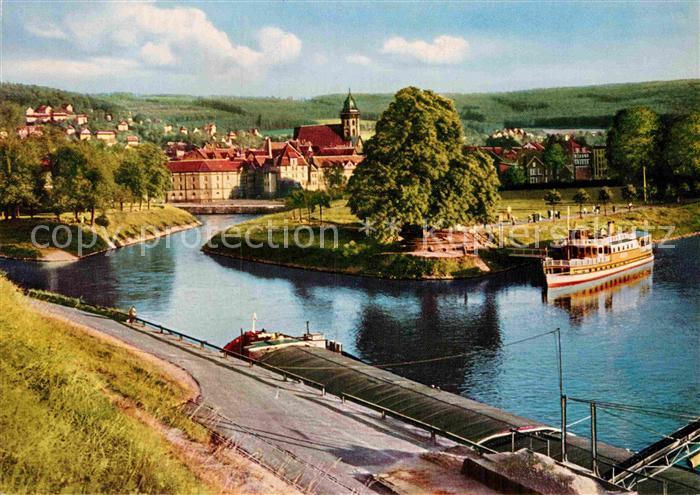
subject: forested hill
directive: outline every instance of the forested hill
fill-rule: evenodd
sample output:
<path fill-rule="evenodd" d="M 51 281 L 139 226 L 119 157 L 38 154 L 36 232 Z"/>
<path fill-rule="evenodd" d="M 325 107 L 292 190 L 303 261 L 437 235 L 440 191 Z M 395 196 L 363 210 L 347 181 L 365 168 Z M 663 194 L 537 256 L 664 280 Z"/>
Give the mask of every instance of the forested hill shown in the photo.
<path fill-rule="evenodd" d="M 700 80 L 686 80 L 542 89 L 497 93 L 447 94 L 454 101 L 466 127 L 483 132 L 504 126 L 557 128 L 578 127 L 607 127 L 617 110 L 633 106 L 645 105 L 662 114 L 681 113 L 700 108 Z M 157 95 L 141 96 L 124 93 L 86 95 L 67 92 L 49 88 L 16 84 L 1 84 L 0 98 L 23 107 L 45 103 L 56 105 L 70 100 L 79 111 L 102 113 L 106 111 L 118 115 L 129 113 L 137 120 L 156 119 L 176 125 L 199 126 L 214 120 L 221 130 L 257 127 L 265 130 L 289 129 L 295 126 L 338 117 L 344 94 L 325 95 L 303 100 L 295 99 L 212 96 L 204 97 L 181 95 Z M 392 99 L 392 94 L 355 94 L 356 100 L 365 120 L 376 120 Z"/>

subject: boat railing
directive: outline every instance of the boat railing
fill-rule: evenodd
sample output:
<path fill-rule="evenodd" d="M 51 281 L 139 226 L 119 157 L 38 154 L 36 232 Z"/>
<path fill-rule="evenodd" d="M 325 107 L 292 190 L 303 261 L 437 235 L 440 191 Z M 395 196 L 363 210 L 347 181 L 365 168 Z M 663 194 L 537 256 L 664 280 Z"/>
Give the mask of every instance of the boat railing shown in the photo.
<path fill-rule="evenodd" d="M 638 239 L 637 233 L 632 233 L 626 232 L 600 238 L 584 239 L 562 239 L 552 242 L 552 246 L 559 247 L 566 245 L 577 246 L 596 246 L 600 247 L 612 243 L 624 241 L 632 241 Z"/>
<path fill-rule="evenodd" d="M 568 260 L 557 260 L 549 258 L 545 259 L 544 263 L 545 267 L 575 267 L 593 265 L 609 262 L 611 257 L 607 256 L 598 256 L 593 258 L 574 259 Z"/>

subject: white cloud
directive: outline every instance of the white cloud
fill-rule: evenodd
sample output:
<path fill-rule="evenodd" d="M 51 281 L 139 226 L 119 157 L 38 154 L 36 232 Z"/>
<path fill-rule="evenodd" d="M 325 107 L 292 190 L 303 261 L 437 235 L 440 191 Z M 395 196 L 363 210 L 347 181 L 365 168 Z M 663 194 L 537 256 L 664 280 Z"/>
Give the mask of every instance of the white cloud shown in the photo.
<path fill-rule="evenodd" d="M 217 28 L 201 9 L 180 6 L 165 8 L 152 4 L 116 3 L 90 15 L 66 18 L 65 23 L 72 37 L 82 50 L 93 53 L 106 53 L 142 60 L 146 66 L 160 67 L 165 66 L 188 73 L 205 73 L 211 77 L 241 74 L 260 75 L 273 66 L 296 60 L 300 55 L 302 42 L 296 35 L 271 26 L 263 27 L 256 32 L 257 47 L 234 43 L 227 33 Z"/>
<path fill-rule="evenodd" d="M 367 66 L 372 65 L 373 62 L 371 58 L 361 54 L 352 54 L 345 57 L 346 62 L 353 64 Z"/>
<path fill-rule="evenodd" d="M 56 25 L 44 21 L 40 21 L 37 23 L 30 22 L 24 25 L 24 29 L 29 33 L 35 36 L 50 39 L 67 39 L 68 37 L 66 33 Z"/>
<path fill-rule="evenodd" d="M 462 61 L 466 56 L 469 48 L 469 44 L 464 38 L 442 35 L 434 38 L 431 43 L 421 40 L 410 41 L 402 37 L 394 37 L 385 41 L 381 50 L 382 53 L 396 55 L 428 64 L 456 64 Z"/>
<path fill-rule="evenodd" d="M 52 77 L 60 79 L 91 78 L 106 76 L 119 76 L 138 68 L 138 64 L 134 60 L 111 57 L 92 57 L 85 60 L 46 58 L 9 61 L 4 65 L 7 75 L 32 78 L 39 77 Z"/>
<path fill-rule="evenodd" d="M 151 42 L 148 42 L 140 49 L 139 54 L 144 62 L 151 65 L 166 66 L 174 64 L 176 60 L 170 48 L 167 44 L 159 44 Z"/>

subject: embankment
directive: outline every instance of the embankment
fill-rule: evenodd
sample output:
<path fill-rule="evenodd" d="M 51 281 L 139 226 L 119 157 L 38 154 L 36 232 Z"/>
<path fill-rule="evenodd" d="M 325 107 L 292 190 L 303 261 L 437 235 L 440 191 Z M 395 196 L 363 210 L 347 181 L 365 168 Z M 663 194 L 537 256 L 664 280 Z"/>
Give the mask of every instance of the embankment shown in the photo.
<path fill-rule="evenodd" d="M 186 401 L 200 395 L 197 383 L 183 370 L 103 334 L 58 317 L 44 315 L 6 279 L 0 277 L 0 350 L 2 354 L 0 390 L 4 405 L 0 410 L 0 429 L 3 433 L 0 454 L 0 490 L 4 493 L 56 493 L 60 492 L 113 493 L 295 493 L 294 489 L 234 452 L 225 452 L 211 443 L 208 431 L 192 420 L 182 407 Z"/>
<path fill-rule="evenodd" d="M 0 257 L 36 261 L 74 261 L 85 257 L 132 244 L 146 241 L 198 226 L 199 222 L 192 214 L 170 205 L 156 205 L 147 210 L 127 211 L 110 210 L 100 217 L 94 226 L 71 222 L 67 216 L 62 216 L 60 223 L 53 217 L 43 216 L 0 221 Z"/>

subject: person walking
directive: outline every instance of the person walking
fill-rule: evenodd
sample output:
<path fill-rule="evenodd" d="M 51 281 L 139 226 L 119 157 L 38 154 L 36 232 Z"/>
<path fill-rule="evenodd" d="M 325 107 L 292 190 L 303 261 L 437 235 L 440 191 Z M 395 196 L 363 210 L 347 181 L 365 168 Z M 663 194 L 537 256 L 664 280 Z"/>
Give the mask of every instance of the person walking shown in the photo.
<path fill-rule="evenodd" d="M 137 312 L 135 307 L 132 305 L 129 310 L 128 313 L 128 323 L 130 324 L 134 324 L 137 316 Z"/>

